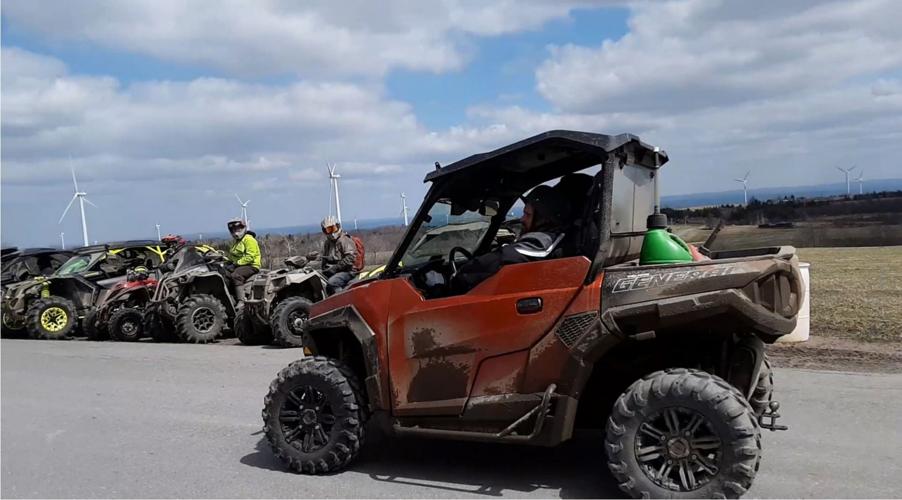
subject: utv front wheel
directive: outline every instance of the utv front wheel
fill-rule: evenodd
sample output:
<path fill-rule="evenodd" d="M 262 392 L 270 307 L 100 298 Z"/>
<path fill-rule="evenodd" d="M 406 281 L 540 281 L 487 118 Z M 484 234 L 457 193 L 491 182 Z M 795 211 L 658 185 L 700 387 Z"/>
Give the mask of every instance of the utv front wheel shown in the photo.
<path fill-rule="evenodd" d="M 75 330 L 77 319 L 75 305 L 70 301 L 60 297 L 50 297 L 37 300 L 29 307 L 27 312 L 29 333 L 32 339 L 64 340 L 68 338 Z"/>
<path fill-rule="evenodd" d="M 139 340 L 144 333 L 143 316 L 142 312 L 137 309 L 127 307 L 123 307 L 116 311 L 111 317 L 109 323 L 109 329 L 110 335 L 113 340 L 128 342 L 134 342 Z"/>
<path fill-rule="evenodd" d="M 205 343 L 212 342 L 221 335 L 226 320 L 227 314 L 224 306 L 218 299 L 210 295 L 198 294 L 189 297 L 179 309 L 176 324 L 179 337 L 186 342 L 199 343 Z"/>
<path fill-rule="evenodd" d="M 310 308 L 312 307 L 312 302 L 303 297 L 289 297 L 280 302 L 273 312 L 271 321 L 274 340 L 280 345 L 286 347 L 303 347 L 303 330 L 309 317 Z"/>
<path fill-rule="evenodd" d="M 345 467 L 358 455 L 365 431 L 363 410 L 358 403 L 364 396 L 355 392 L 354 374 L 337 360 L 317 356 L 304 358 L 291 364 L 280 372 L 271 384 L 269 392 L 265 398 L 263 411 L 264 431 L 276 455 L 294 471 L 307 474 L 321 474 L 336 471 Z"/>
<path fill-rule="evenodd" d="M 760 457 L 760 430 L 753 410 L 741 394 L 721 378 L 698 370 L 686 369 L 670 369 L 653 373 L 632 384 L 618 399 L 608 420 L 606 434 L 606 448 L 609 467 L 623 491 L 636 498 L 713 498 L 720 497 L 737 498 L 745 493 L 751 485 L 758 468 Z"/>

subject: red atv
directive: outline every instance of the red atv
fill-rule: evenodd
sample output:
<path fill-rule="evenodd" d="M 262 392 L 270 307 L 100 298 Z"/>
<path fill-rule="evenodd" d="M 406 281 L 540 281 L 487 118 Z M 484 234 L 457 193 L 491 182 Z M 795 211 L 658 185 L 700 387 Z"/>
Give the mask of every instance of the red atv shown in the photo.
<path fill-rule="evenodd" d="M 750 488 L 761 457 L 761 429 L 779 429 L 765 346 L 793 330 L 803 291 L 792 247 L 709 252 L 706 260 L 648 264 L 639 260 L 649 218 L 658 226 L 657 171 L 668 159 L 665 153 L 628 134 L 614 136 L 555 130 L 435 170 L 425 177 L 432 185 L 410 228 L 381 275 L 313 305 L 304 332 L 304 344 L 311 354 L 285 367 L 270 386 L 263 411 L 264 431 L 276 454 L 298 473 L 321 474 L 345 468 L 358 454 L 370 416 L 392 435 L 549 446 L 571 439 L 575 427 L 602 429 L 606 439 L 598 445 L 622 490 L 636 497 L 739 497 Z M 574 173 L 589 179 L 584 191 L 571 192 L 568 222 L 551 244 L 531 251 L 529 261 L 504 265 L 471 288 L 456 285 L 470 265 L 510 248 L 497 238 L 510 212 L 520 210 L 519 197 L 546 183 L 558 189 Z"/>
<path fill-rule="evenodd" d="M 89 338 L 97 340 L 108 338 L 119 341 L 137 341 L 147 334 L 144 330 L 144 308 L 152 296 L 157 286 L 160 272 L 156 270 L 149 270 L 144 267 L 138 267 L 127 271 L 127 279 L 110 290 L 99 302 L 97 308 L 86 316 L 85 323 Z"/>

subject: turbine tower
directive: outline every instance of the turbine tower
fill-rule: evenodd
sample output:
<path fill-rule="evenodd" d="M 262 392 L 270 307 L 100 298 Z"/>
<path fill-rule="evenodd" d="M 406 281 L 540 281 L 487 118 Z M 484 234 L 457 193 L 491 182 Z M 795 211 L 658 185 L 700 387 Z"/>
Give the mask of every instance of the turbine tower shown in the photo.
<path fill-rule="evenodd" d="M 60 235 L 61 245 L 61 249 L 64 250 L 66 249 L 65 245 L 64 232 L 61 232 Z"/>
<path fill-rule="evenodd" d="M 87 203 L 96 208 L 96 205 L 86 198 L 87 193 L 79 190 L 75 173 L 73 168 L 71 169 L 74 187 L 74 194 L 59 220 L 57 224 L 61 224 L 72 205 L 77 199 L 80 207 L 83 236 L 84 245 L 88 247 L 89 243 L 86 221 L 84 203 Z"/>
<path fill-rule="evenodd" d="M 247 213 L 247 206 L 251 200 L 248 200 L 243 202 L 236 192 L 235 196 L 239 203 L 241 207 L 241 217 L 245 225 L 245 226 L 249 226 L 248 222 Z"/>
<path fill-rule="evenodd" d="M 851 196 L 850 178 L 849 173 L 857 167 L 854 165 L 846 169 L 844 169 L 838 166 L 836 168 L 845 174 L 845 179 L 847 187 L 847 196 Z"/>
<path fill-rule="evenodd" d="M 858 178 L 854 180 L 859 183 L 859 194 L 862 195 L 863 193 L 863 180 L 864 182 L 863 173 L 863 169 L 859 174 Z"/>
<path fill-rule="evenodd" d="M 747 172 L 743 178 L 737 178 L 734 180 L 743 184 L 744 201 L 744 205 L 748 206 L 748 178 L 751 171 L 747 171 Z"/>
<path fill-rule="evenodd" d="M 408 212 L 408 207 L 406 203 L 406 195 L 403 191 L 400 195 L 401 203 L 401 213 L 403 216 L 403 223 L 404 227 L 407 227 L 409 223 Z"/>
<path fill-rule="evenodd" d="M 336 165 L 332 164 L 331 165 L 327 164 L 330 182 L 330 201 L 329 214 L 332 215 L 332 198 L 334 195 L 335 205 L 335 215 L 340 225 L 342 221 L 340 207 L 339 186 L 338 188 L 340 175 L 336 173 Z"/>
<path fill-rule="evenodd" d="M 155 224 L 155 226 L 158 238 L 158 241 L 162 241 L 161 240 L 160 224 Z"/>

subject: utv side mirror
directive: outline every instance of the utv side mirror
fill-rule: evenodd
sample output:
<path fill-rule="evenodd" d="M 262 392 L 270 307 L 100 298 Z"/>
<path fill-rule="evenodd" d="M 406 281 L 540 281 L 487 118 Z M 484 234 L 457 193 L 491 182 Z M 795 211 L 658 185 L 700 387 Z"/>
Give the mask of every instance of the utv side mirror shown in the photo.
<path fill-rule="evenodd" d="M 496 200 L 486 200 L 484 204 L 480 207 L 479 211 L 480 215 L 493 217 L 498 214 L 498 211 L 500 207 L 500 203 Z"/>

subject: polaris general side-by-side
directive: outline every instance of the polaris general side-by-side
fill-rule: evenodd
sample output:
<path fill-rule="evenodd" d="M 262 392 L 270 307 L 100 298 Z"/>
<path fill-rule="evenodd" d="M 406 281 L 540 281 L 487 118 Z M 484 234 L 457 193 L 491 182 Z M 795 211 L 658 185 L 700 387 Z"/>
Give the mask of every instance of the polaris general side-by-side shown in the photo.
<path fill-rule="evenodd" d="M 41 276 L 12 285 L 3 290 L 2 311 L 4 333 L 26 330 L 32 338 L 49 339 L 66 339 L 78 330 L 80 320 L 92 312 L 96 304 L 118 284 L 126 280 L 126 274 L 129 269 L 141 266 L 150 268 L 158 265 L 165 259 L 165 252 L 158 241 L 142 240 L 113 243 L 84 247 L 76 250 L 73 256 L 48 277 Z"/>
<path fill-rule="evenodd" d="M 702 259 L 651 264 L 639 258 L 650 222 L 660 232 L 657 186 L 659 168 L 669 160 L 665 153 L 628 134 L 614 136 L 554 130 L 488 153 L 477 154 L 427 174 L 431 187 L 406 234 L 384 271 L 312 306 L 303 332 L 305 348 L 312 353 L 283 369 L 271 385 L 263 407 L 264 431 L 276 454 L 295 471 L 312 474 L 330 473 L 348 465 L 358 455 L 370 419 L 392 435 L 552 446 L 571 439 L 575 428 L 595 428 L 605 433 L 598 447 L 622 490 L 635 497 L 739 497 L 751 486 L 761 457 L 761 429 L 778 429 L 770 373 L 763 346 L 794 329 L 802 293 L 797 260 L 791 247 L 711 252 Z M 500 229 L 512 226 L 508 214 L 522 210 L 525 219 L 535 215 L 519 204 L 542 184 L 558 190 L 574 173 L 587 180 L 584 192 L 569 196 L 566 221 L 541 249 L 517 248 L 530 258 L 487 272 L 481 280 L 461 279 L 474 265 L 510 250 L 497 237 Z M 416 244 L 432 234 L 429 252 Z"/>

